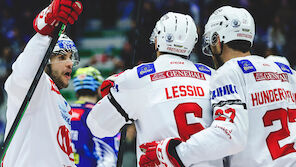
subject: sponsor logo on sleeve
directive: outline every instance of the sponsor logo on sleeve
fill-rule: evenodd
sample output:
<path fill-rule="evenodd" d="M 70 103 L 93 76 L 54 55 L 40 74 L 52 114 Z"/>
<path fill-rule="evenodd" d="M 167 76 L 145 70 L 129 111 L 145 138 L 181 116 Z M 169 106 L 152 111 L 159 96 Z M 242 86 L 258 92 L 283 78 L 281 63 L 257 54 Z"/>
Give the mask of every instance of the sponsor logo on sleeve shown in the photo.
<path fill-rule="evenodd" d="M 137 68 L 138 77 L 141 78 L 149 74 L 155 73 L 155 68 L 153 63 L 149 64 L 144 64 L 138 67 Z"/>
<path fill-rule="evenodd" d="M 206 74 L 211 75 L 211 70 L 207 67 L 205 65 L 199 64 L 195 64 L 195 65 L 199 72 L 205 73 Z"/>
<path fill-rule="evenodd" d="M 221 97 L 225 95 L 238 94 L 237 90 L 235 85 L 230 84 L 228 85 L 224 85 L 226 86 L 219 87 L 216 89 L 212 91 L 211 92 L 211 99 L 215 99 L 217 97 Z"/>
<path fill-rule="evenodd" d="M 256 69 L 252 63 L 248 60 L 242 60 L 238 61 L 238 63 L 244 74 L 245 73 L 250 73 L 256 71 Z"/>
<path fill-rule="evenodd" d="M 278 62 L 275 62 L 283 72 L 292 74 L 292 71 L 288 65 Z"/>

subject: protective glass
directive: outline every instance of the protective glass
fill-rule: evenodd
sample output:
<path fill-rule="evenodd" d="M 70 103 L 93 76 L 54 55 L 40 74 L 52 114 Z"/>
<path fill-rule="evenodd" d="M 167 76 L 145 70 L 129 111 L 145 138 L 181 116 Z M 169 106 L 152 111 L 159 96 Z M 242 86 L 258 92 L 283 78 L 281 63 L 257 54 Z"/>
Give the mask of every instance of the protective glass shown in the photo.
<path fill-rule="evenodd" d="M 202 51 L 205 55 L 210 56 L 212 56 L 213 55 L 210 48 L 211 43 L 210 34 L 212 33 L 208 32 L 207 34 L 206 32 L 203 36 L 203 38 Z"/>
<path fill-rule="evenodd" d="M 58 52 L 53 53 L 53 55 L 60 55 L 58 59 L 58 61 L 52 62 L 49 60 L 49 64 L 60 63 L 66 63 L 70 61 L 73 63 L 73 67 L 78 65 L 80 60 L 79 61 L 79 57 L 77 53 L 78 52 L 74 52 L 74 53 L 70 50 L 61 50 Z M 68 54 L 71 53 L 71 55 L 68 59 L 67 56 L 68 58 L 67 54 Z"/>
<path fill-rule="evenodd" d="M 203 37 L 202 51 L 205 55 L 209 56 L 213 56 L 213 54 L 210 47 L 212 46 L 216 46 L 218 42 L 218 36 L 219 36 L 217 32 L 211 33 L 212 32 L 208 32 L 204 34 Z"/>
<path fill-rule="evenodd" d="M 149 39 L 150 43 L 150 44 L 154 44 L 155 42 L 156 34 L 156 30 L 157 32 L 156 28 L 154 28 Z"/>

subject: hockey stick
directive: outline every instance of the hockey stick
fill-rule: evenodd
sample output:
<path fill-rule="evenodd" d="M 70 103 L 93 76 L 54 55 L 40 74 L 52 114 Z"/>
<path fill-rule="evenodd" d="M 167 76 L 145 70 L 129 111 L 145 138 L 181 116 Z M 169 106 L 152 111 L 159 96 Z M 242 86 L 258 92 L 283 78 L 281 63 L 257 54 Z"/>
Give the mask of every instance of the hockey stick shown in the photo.
<path fill-rule="evenodd" d="M 230 156 L 226 156 L 228 157 L 224 157 L 223 160 L 223 167 L 230 167 Z"/>
<path fill-rule="evenodd" d="M 2 146 L 1 145 L 1 149 L 0 156 L 1 154 L 1 159 L 0 163 L 2 163 L 3 159 L 10 144 L 18 127 L 27 108 L 30 102 L 32 96 L 36 88 L 41 76 L 42 75 L 46 65 L 47 65 L 48 61 L 57 42 L 59 37 L 64 30 L 66 25 L 59 23 L 58 27 L 55 29 L 53 38 L 40 65 L 37 72 L 29 89 L 24 99 L 16 117 Z"/>
<path fill-rule="evenodd" d="M 136 15 L 136 22 L 135 37 L 133 53 L 131 59 L 131 67 L 132 67 L 136 64 L 135 61 L 136 53 L 138 45 L 138 41 L 140 34 L 139 35 L 139 30 L 141 14 L 143 3 L 143 1 L 142 0 L 138 0 Z M 130 125 L 125 125 L 121 130 L 120 143 L 119 147 L 117 163 L 117 167 L 122 167 L 123 153 L 124 155 L 125 149 L 124 145 L 126 145 L 126 134 L 127 126 L 129 126 Z"/>
<path fill-rule="evenodd" d="M 126 134 L 127 126 L 129 125 L 124 125 L 121 130 L 120 137 L 120 142 L 118 154 L 117 165 L 115 166 L 119 167 L 123 166 L 122 165 L 123 154 L 125 150 L 124 147 L 124 146 L 126 142 Z"/>

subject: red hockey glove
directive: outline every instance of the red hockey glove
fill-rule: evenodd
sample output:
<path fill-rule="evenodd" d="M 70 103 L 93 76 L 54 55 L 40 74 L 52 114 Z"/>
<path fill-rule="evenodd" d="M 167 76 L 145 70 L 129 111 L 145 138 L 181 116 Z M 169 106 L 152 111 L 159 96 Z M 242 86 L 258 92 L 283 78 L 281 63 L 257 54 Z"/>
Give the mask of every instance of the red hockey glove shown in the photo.
<path fill-rule="evenodd" d="M 103 97 L 109 94 L 110 90 L 110 88 L 114 86 L 114 81 L 110 80 L 104 80 L 101 86 L 101 93 L 102 97 Z"/>
<path fill-rule="evenodd" d="M 159 166 L 163 165 L 167 167 L 184 167 L 183 163 L 182 162 L 176 152 L 175 147 L 181 143 L 181 139 L 177 138 L 168 138 L 158 142 L 154 141 L 154 142 L 147 143 L 140 145 L 140 149 L 145 153 L 140 158 L 140 162 L 139 160 L 140 167 L 152 167 Z"/>
<path fill-rule="evenodd" d="M 53 0 L 51 4 L 37 15 L 35 19 L 34 18 L 33 26 L 36 31 L 37 32 L 44 35 L 48 35 L 52 36 L 53 31 L 54 29 L 58 24 L 60 22 L 64 23 L 65 25 L 69 23 L 72 24 L 77 20 L 83 9 L 82 4 L 80 1 L 65 0 Z"/>
<path fill-rule="evenodd" d="M 114 82 L 119 75 L 123 73 L 123 72 L 109 76 L 106 80 L 105 79 L 101 85 L 101 94 L 102 98 L 107 95 L 109 94 L 110 90 L 110 88 L 114 86 Z"/>

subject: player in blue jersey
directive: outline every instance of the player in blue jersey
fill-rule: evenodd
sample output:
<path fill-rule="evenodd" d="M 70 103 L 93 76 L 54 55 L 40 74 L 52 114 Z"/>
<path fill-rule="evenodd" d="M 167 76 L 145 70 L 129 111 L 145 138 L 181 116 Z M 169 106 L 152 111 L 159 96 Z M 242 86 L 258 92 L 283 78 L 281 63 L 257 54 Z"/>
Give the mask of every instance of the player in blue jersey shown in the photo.
<path fill-rule="evenodd" d="M 92 135 L 92 134 L 86 124 L 86 120 L 87 116 L 92 108 L 95 104 L 101 97 L 99 88 L 103 80 L 104 80 L 99 71 L 92 67 L 86 67 L 77 69 L 74 75 L 73 83 L 78 100 L 72 106 L 72 115 L 71 126 L 72 130 L 71 134 L 72 141 L 74 145 L 74 156 L 75 164 L 79 167 L 116 167 L 118 149 L 119 145 L 120 135 L 118 134 L 113 137 L 108 137 L 100 139 Z"/>

